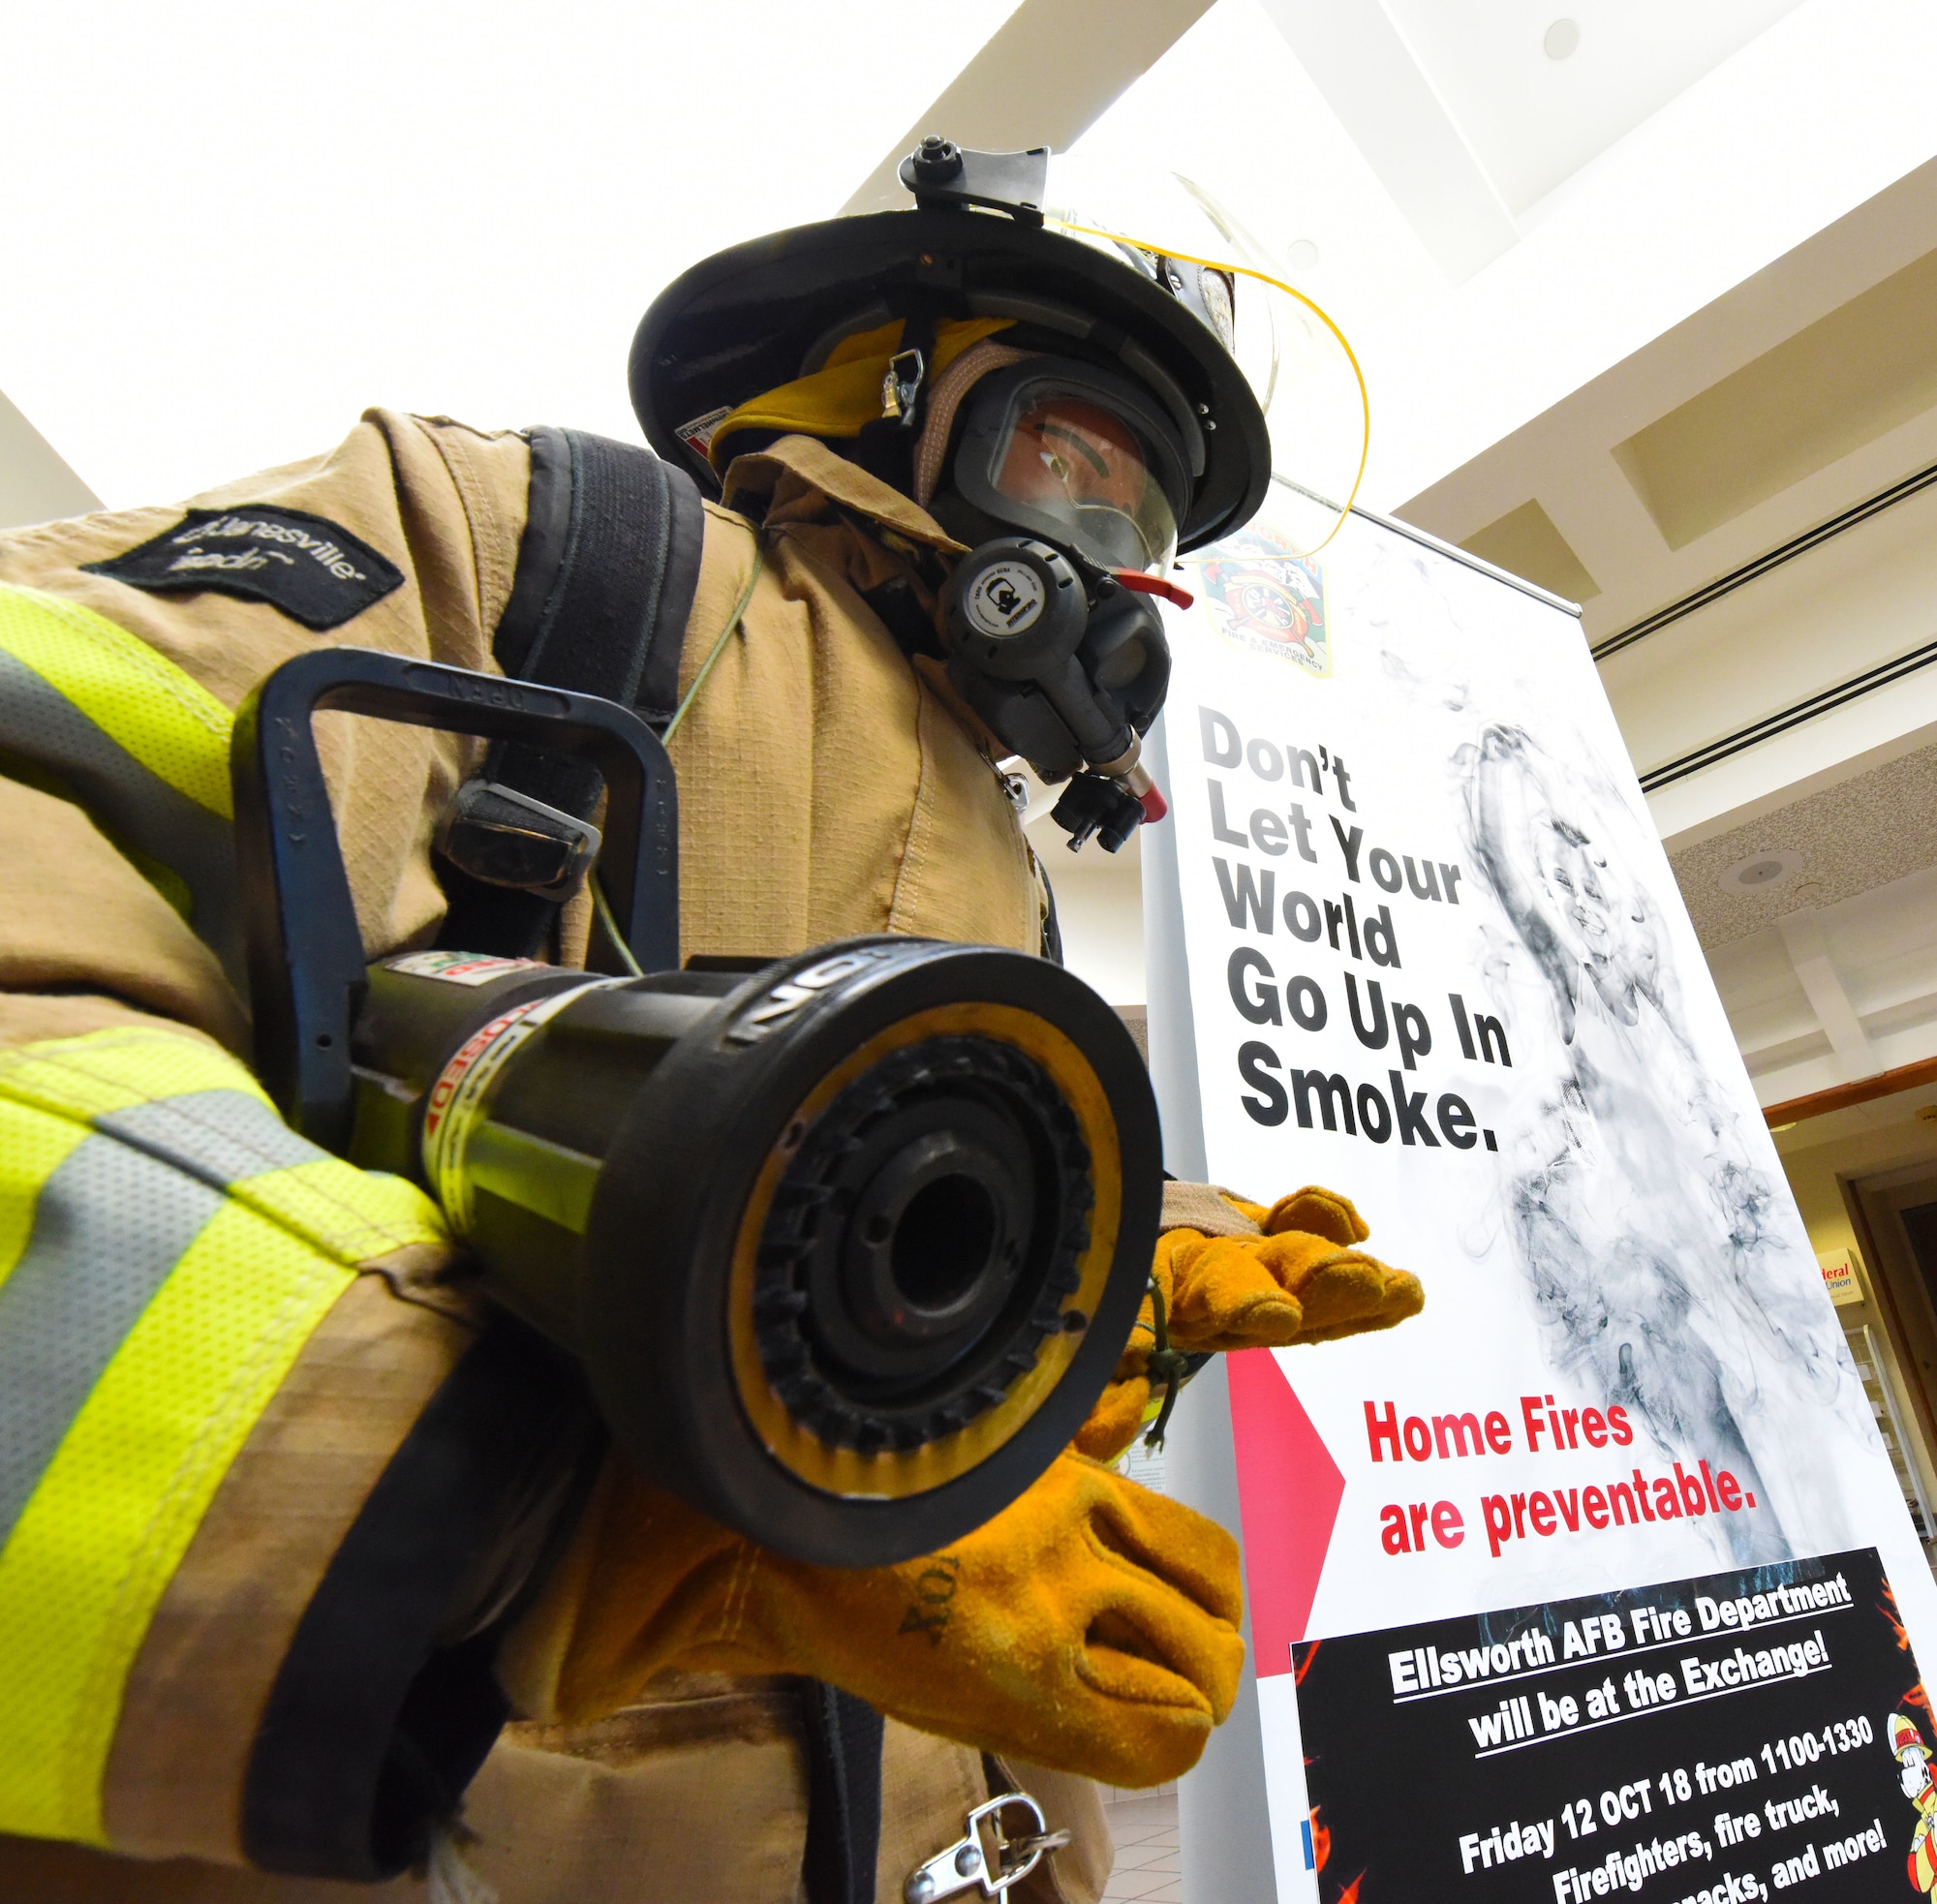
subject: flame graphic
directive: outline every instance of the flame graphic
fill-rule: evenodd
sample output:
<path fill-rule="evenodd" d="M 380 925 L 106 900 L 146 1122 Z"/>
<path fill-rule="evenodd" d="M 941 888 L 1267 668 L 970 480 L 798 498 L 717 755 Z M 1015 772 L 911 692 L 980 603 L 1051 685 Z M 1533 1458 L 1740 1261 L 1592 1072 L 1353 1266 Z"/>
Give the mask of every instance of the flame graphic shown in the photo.
<path fill-rule="evenodd" d="M 1295 1687 L 1302 1685 L 1306 1676 L 1318 1654 L 1322 1642 L 1314 1642 L 1305 1648 L 1303 1659 L 1296 1665 L 1294 1680 Z"/>
<path fill-rule="evenodd" d="M 1338 1893 L 1336 1904 L 1358 1904 L 1360 1887 L 1366 1874 L 1363 1872 Z"/>
<path fill-rule="evenodd" d="M 1330 1855 L 1332 1835 L 1329 1827 L 1320 1822 L 1320 1808 L 1314 1805 L 1310 1814 L 1310 1828 L 1315 1871 L 1322 1872 L 1325 1868 Z"/>
<path fill-rule="evenodd" d="M 1886 1581 L 1883 1588 L 1884 1598 L 1878 1607 L 1892 1631 L 1898 1650 L 1909 1654 L 1910 1648 L 1907 1631 L 1896 1613 L 1893 1591 Z M 1921 1680 L 1912 1685 L 1901 1698 L 1900 1704 L 1922 1710 L 1933 1727 L 1937 1727 L 1937 1712 L 1933 1712 L 1929 1696 Z"/>

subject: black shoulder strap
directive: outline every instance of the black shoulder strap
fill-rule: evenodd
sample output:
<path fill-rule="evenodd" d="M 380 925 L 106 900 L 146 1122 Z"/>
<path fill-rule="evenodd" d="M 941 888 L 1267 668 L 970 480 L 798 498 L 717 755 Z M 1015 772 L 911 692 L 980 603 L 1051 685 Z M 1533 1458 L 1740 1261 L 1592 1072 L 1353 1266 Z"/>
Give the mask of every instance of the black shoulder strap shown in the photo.
<path fill-rule="evenodd" d="M 875 1904 L 881 1824 L 883 1720 L 881 1714 L 856 1697 L 818 1680 L 801 1681 L 810 1798 L 802 1876 L 807 1904 Z"/>
<path fill-rule="evenodd" d="M 542 427 L 532 432 L 530 497 L 512 590 L 493 639 L 494 655 L 508 675 L 618 700 L 662 730 L 677 705 L 680 654 L 698 576 L 705 519 L 699 493 L 688 476 L 645 450 L 580 432 Z M 504 956 L 530 956 L 543 943 L 561 903 L 555 894 L 488 877 L 507 863 L 492 832 L 503 828 L 504 801 L 478 802 L 473 782 L 458 797 L 459 819 L 440 836 L 448 910 L 439 942 L 445 947 Z M 595 813 L 603 785 L 596 771 L 577 761 L 512 743 L 493 746 L 479 780 L 522 801 L 522 827 L 546 832 L 545 808 L 584 822 Z"/>
<path fill-rule="evenodd" d="M 511 594 L 493 640 L 494 655 L 508 675 L 618 700 L 663 723 L 676 703 L 680 643 L 697 582 L 703 526 L 703 507 L 692 480 L 649 451 L 581 432 L 540 427 L 531 433 L 531 496 Z"/>

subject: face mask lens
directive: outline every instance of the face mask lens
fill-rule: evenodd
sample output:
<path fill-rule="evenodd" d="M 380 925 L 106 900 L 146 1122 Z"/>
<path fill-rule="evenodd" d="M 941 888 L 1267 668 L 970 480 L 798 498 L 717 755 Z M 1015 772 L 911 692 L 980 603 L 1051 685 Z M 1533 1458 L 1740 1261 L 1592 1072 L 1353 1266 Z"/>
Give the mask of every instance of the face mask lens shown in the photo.
<path fill-rule="evenodd" d="M 1069 397 L 1054 396 L 1031 405 L 1015 419 L 993 473 L 995 489 L 1002 496 L 1066 527 L 1082 551 L 1104 566 L 1143 570 L 1169 565 L 1177 536 L 1174 516 L 1136 433 L 1107 408 Z"/>

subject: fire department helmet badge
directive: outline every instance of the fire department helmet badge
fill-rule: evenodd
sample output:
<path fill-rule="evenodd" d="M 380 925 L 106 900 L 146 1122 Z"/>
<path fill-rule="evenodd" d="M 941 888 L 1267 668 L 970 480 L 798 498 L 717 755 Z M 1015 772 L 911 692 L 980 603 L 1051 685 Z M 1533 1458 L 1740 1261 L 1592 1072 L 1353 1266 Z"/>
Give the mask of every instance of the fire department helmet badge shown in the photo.
<path fill-rule="evenodd" d="M 1288 540 L 1267 523 L 1256 523 L 1193 558 L 1212 626 L 1230 644 L 1278 659 L 1321 678 L 1332 674 L 1331 631 L 1326 614 L 1322 568 L 1316 560 L 1297 554 Z"/>

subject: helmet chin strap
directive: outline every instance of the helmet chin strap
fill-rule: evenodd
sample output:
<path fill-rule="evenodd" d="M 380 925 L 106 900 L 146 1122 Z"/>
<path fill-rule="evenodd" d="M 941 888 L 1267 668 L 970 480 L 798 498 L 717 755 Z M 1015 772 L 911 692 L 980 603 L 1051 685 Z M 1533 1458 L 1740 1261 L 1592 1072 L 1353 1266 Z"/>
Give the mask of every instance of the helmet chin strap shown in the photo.
<path fill-rule="evenodd" d="M 941 485 L 954 423 L 961 406 L 976 383 L 992 372 L 1039 354 L 987 338 L 968 348 L 934 384 L 929 393 L 921 439 L 915 451 L 913 500 L 926 509 Z"/>

